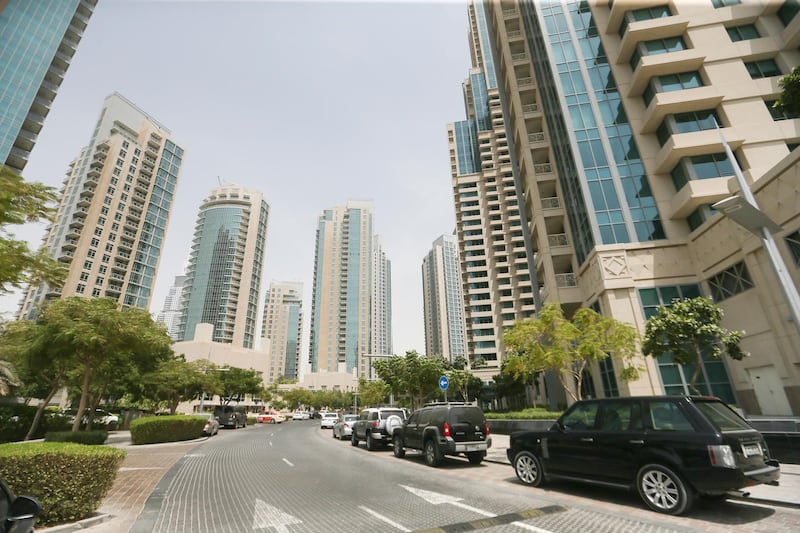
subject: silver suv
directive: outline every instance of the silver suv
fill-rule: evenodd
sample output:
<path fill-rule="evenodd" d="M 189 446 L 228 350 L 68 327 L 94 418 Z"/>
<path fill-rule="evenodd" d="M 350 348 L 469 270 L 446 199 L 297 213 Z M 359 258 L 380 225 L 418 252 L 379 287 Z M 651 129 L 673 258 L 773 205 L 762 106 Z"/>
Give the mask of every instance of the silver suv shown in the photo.
<path fill-rule="evenodd" d="M 351 442 L 352 446 L 358 446 L 360 440 L 364 440 L 368 450 L 373 451 L 379 446 L 385 447 L 392 442 L 392 437 L 396 429 L 402 426 L 407 417 L 407 413 L 404 409 L 393 407 L 383 407 L 381 408 L 370 408 L 362 410 L 352 429 Z"/>

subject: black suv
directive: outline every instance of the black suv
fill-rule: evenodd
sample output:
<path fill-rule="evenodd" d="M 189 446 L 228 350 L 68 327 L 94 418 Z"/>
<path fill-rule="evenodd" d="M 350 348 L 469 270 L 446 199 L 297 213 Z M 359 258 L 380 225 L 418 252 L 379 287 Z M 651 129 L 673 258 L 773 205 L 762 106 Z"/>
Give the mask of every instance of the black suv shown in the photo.
<path fill-rule="evenodd" d="M 41 512 L 41 505 L 37 499 L 26 496 L 15 496 L 2 479 L 0 477 L 0 532 L 17 533 L 33 533 L 35 521 Z"/>
<path fill-rule="evenodd" d="M 738 414 L 717 398 L 692 396 L 660 396 L 585 400 L 574 403 L 548 431 L 522 431 L 511 434 L 507 455 L 519 479 L 527 485 L 538 486 L 545 480 L 564 479 L 637 490 L 644 503 L 654 511 L 677 515 L 689 510 L 696 496 L 721 499 L 730 492 L 761 483 L 776 485 L 780 475 L 778 462 L 770 458 L 764 438 Z"/>
<path fill-rule="evenodd" d="M 483 412 L 478 406 L 460 402 L 427 404 L 413 413 L 402 427 L 395 432 L 393 439 L 393 450 L 396 457 L 403 458 L 407 449 L 422 451 L 429 466 L 437 466 L 445 455 L 454 455 L 465 454 L 471 464 L 480 464 L 491 444 L 488 425 Z"/>
<path fill-rule="evenodd" d="M 370 408 L 362 410 L 358 419 L 352 427 L 351 442 L 352 446 L 358 446 L 360 440 L 364 440 L 368 450 L 373 451 L 380 445 L 384 447 L 388 446 L 396 429 L 401 427 L 407 416 L 405 409 L 394 407 L 383 407 L 379 408 Z"/>

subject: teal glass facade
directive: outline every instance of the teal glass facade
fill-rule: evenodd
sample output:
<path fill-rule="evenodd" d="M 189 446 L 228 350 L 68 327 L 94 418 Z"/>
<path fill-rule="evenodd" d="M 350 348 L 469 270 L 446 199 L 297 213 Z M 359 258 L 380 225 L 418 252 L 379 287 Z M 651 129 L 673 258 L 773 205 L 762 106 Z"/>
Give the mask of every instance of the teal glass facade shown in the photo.
<path fill-rule="evenodd" d="M 703 367 L 695 385 L 703 394 L 716 396 L 729 404 L 736 404 L 736 399 L 723 359 L 711 359 L 708 354 L 703 353 Z M 639 289 L 639 296 L 646 319 L 657 314 L 659 306 L 670 306 L 674 299 L 690 299 L 701 295 L 699 286 L 694 284 L 675 286 L 666 286 L 643 289 Z M 671 356 L 658 357 L 658 367 L 663 387 L 666 394 L 693 394 L 688 385 L 695 369 L 694 365 L 679 365 L 673 362 Z"/>
<path fill-rule="evenodd" d="M 26 130 L 25 135 L 30 136 L 32 145 L 58 88 L 57 84 L 47 82 L 46 92 L 48 96 L 43 103 L 39 97 L 39 112 L 35 118 L 38 125 L 33 128 L 26 128 L 24 124 L 56 54 L 81 0 L 9 0 L 5 7 L 0 7 L 0 85 L 0 163 L 6 162 L 21 131 Z M 16 159 L 27 161 L 27 150 L 21 150 Z"/>
<path fill-rule="evenodd" d="M 533 2 L 520 4 L 530 48 L 534 56 L 532 62 L 542 98 L 541 103 L 550 133 L 555 162 L 558 169 L 578 261 L 583 261 L 595 244 L 608 244 L 658 240 L 666 237 L 649 183 L 604 50 L 588 5 L 584 2 L 570 1 L 543 3 Z"/>

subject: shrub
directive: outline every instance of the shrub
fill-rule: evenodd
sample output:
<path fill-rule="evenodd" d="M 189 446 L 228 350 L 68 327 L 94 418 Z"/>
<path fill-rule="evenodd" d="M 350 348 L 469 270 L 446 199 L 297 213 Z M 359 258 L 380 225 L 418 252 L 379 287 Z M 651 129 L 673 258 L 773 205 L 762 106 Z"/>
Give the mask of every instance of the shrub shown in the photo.
<path fill-rule="evenodd" d="M 45 442 L 70 442 L 89 445 L 100 445 L 104 444 L 108 437 L 108 432 L 105 430 L 92 430 L 90 431 L 83 431 L 75 432 L 69 431 L 49 432 L 45 434 Z"/>
<path fill-rule="evenodd" d="M 50 525 L 67 521 L 75 521 L 89 517 L 99 508 L 104 497 L 110 489 L 125 455 L 125 451 L 105 446 L 88 446 L 71 443 L 32 443 L 24 445 L 12 444 L 0 444 L 0 473 L 14 493 L 37 497 L 42 505 L 42 514 L 37 521 L 39 525 Z"/>
<path fill-rule="evenodd" d="M 558 411 L 549 411 L 543 408 L 528 408 L 520 411 L 498 412 L 485 412 L 485 417 L 488 419 L 499 420 L 523 420 L 527 419 L 542 420 L 556 420 L 562 413 Z"/>
<path fill-rule="evenodd" d="M 247 425 L 253 425 L 257 424 L 257 416 L 255 415 L 248 415 L 247 418 Z"/>
<path fill-rule="evenodd" d="M 38 407 L 27 405 L 18 404 L 0 406 L 0 443 L 23 441 L 31 426 Z M 71 424 L 67 418 L 59 414 L 57 410 L 45 409 L 42 418 L 33 439 L 43 438 L 48 431 L 65 431 L 70 429 Z"/>
<path fill-rule="evenodd" d="M 206 420 L 200 417 L 179 415 L 138 418 L 130 424 L 131 440 L 134 445 L 189 440 L 201 437 Z"/>

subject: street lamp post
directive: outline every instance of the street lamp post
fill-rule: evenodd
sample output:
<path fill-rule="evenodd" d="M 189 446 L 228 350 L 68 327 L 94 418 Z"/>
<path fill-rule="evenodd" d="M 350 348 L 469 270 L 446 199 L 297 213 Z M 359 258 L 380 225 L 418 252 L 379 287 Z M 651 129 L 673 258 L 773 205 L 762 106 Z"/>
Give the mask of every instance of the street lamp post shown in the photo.
<path fill-rule="evenodd" d="M 741 195 L 727 198 L 715 203 L 712 207 L 761 239 L 768 257 L 777 277 L 780 286 L 783 292 L 796 328 L 800 331 L 800 295 L 789 273 L 772 234 L 776 231 L 780 231 L 780 227 L 758 208 L 756 200 L 749 187 L 728 144 L 725 140 L 721 130 L 719 130 L 720 136 L 728 158 L 732 164 Z"/>

